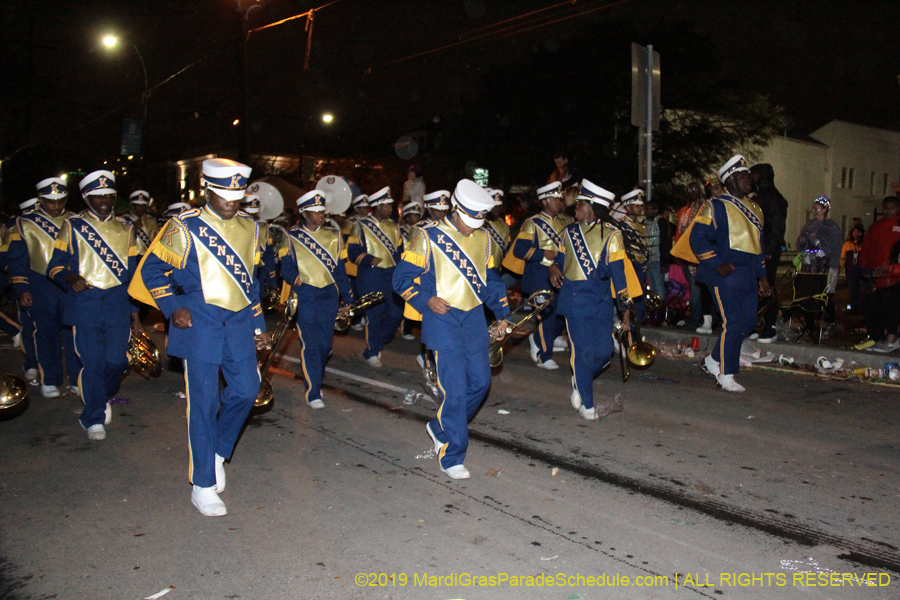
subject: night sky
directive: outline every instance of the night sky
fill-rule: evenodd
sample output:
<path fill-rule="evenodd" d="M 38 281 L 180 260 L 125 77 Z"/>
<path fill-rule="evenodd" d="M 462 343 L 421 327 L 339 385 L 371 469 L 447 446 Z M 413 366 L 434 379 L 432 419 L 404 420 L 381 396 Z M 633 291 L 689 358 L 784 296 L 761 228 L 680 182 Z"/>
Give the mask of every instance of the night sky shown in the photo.
<path fill-rule="evenodd" d="M 900 130 L 900 55 L 895 41 L 900 1 L 684 2 L 653 0 L 550 2 L 523 0 L 340 0 L 316 13 L 309 71 L 302 69 L 306 47 L 305 18 L 250 35 L 247 42 L 248 138 L 250 153 L 283 153 L 380 158 L 394 155 L 393 143 L 405 133 L 422 129 L 439 130 L 464 150 L 467 140 L 478 146 L 477 128 L 487 114 L 526 134 L 535 124 L 509 106 L 494 106 L 486 89 L 506 72 L 518 72 L 511 91 L 525 103 L 537 104 L 548 118 L 568 120 L 561 132 L 595 117 L 585 110 L 571 115 L 558 106 L 540 106 L 541 97 L 530 90 L 557 84 L 574 96 L 588 79 L 593 94 L 608 80 L 610 96 L 627 96 L 631 53 L 622 31 L 638 44 L 652 43 L 661 56 L 664 107 L 691 109 L 721 85 L 739 93 L 761 92 L 785 110 L 787 135 L 802 137 L 834 118 Z M 210 152 L 235 151 L 241 129 L 231 124 L 242 115 L 236 0 L 128 0 L 79 2 L 6 0 L 1 10 L 3 72 L 0 126 L 5 199 L 25 193 L 23 183 L 63 170 L 96 168 L 104 159 L 117 156 L 122 118 L 141 118 L 142 69 L 135 51 L 125 43 L 110 52 L 98 40 L 109 31 L 131 40 L 144 57 L 151 87 L 199 59 L 207 58 L 153 92 L 149 105 L 149 161 L 175 160 Z M 252 29 L 327 3 L 296 0 L 245 1 Z M 516 178 L 542 180 L 552 168 L 552 154 L 568 142 L 546 132 L 534 138 L 530 153 L 546 156 L 546 167 L 529 166 Z M 324 110 L 335 114 L 334 124 L 325 127 L 318 117 Z M 447 160 L 462 162 L 461 151 Z"/>

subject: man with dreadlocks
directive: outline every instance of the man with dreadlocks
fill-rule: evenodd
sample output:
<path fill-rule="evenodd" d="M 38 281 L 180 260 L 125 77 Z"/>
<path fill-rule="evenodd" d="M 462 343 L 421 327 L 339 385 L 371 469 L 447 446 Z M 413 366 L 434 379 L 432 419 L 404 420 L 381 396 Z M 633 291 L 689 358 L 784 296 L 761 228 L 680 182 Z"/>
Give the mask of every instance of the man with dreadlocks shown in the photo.
<path fill-rule="evenodd" d="M 584 178 L 576 207 L 576 222 L 566 227 L 562 235 L 565 252 L 559 254 L 550 270 L 551 283 L 559 289 L 559 313 L 565 317 L 569 332 L 571 351 L 572 384 L 571 403 L 584 419 L 593 420 L 601 417 L 595 409 L 593 398 L 593 378 L 609 363 L 613 348 L 612 330 L 615 304 L 627 294 L 626 264 L 629 263 L 622 234 L 609 214 L 609 203 L 616 197 L 612 193 Z M 630 315 L 626 310 L 623 315 L 626 325 Z"/>

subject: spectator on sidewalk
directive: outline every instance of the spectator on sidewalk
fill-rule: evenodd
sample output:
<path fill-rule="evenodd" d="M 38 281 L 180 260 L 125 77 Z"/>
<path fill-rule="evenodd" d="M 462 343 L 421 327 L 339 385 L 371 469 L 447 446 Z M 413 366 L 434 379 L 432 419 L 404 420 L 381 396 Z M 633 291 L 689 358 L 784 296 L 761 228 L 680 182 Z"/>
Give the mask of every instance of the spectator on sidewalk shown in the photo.
<path fill-rule="evenodd" d="M 836 316 L 833 296 L 835 292 L 839 269 L 842 237 L 839 225 L 827 217 L 831 207 L 831 201 L 824 195 L 813 200 L 813 218 L 804 224 L 797 239 L 797 243 L 802 273 L 827 273 L 828 277 L 825 291 L 828 298 L 825 309 L 824 319 L 827 324 L 823 332 L 823 337 L 828 337 L 833 334 L 836 328 Z"/>
<path fill-rule="evenodd" d="M 900 347 L 898 336 L 898 317 L 900 317 L 900 277 L 892 272 L 891 263 L 897 263 L 897 257 L 893 250 L 900 239 L 900 198 L 889 196 L 882 200 L 883 217 L 867 229 L 859 257 L 860 268 L 872 272 L 875 290 L 863 298 L 862 309 L 869 340 L 857 347 L 883 353 L 892 352 Z"/>
<path fill-rule="evenodd" d="M 648 252 L 647 275 L 649 282 L 649 289 L 661 297 L 665 298 L 665 283 L 662 271 L 661 258 L 662 258 L 661 247 L 662 240 L 661 227 L 665 227 L 667 223 L 659 216 L 659 204 L 655 201 L 650 201 L 645 206 L 645 238 Z"/>
<path fill-rule="evenodd" d="M 865 233 L 863 225 L 854 225 L 849 233 L 841 251 L 841 266 L 850 291 L 850 302 L 848 306 L 848 312 L 855 314 L 860 312 L 859 302 L 861 289 L 864 284 L 863 274 L 859 264 L 859 256 Z"/>
<path fill-rule="evenodd" d="M 764 252 L 766 261 L 767 278 L 771 286 L 775 286 L 782 250 L 785 245 L 785 238 L 788 203 L 784 197 L 774 185 L 774 169 L 770 164 L 762 163 L 751 167 L 751 173 L 756 181 L 757 193 L 754 199 L 762 210 L 764 222 L 763 229 Z M 768 343 L 776 341 L 775 321 L 778 314 L 778 303 L 765 300 L 769 307 L 764 316 L 764 326 L 758 337 L 758 341 L 762 343 Z"/>

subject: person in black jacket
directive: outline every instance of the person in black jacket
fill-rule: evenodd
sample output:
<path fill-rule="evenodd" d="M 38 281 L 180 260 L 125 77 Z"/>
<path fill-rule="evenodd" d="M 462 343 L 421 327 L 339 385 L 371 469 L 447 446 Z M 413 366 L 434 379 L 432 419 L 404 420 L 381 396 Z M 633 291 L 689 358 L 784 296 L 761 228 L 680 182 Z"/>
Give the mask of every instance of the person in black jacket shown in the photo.
<path fill-rule="evenodd" d="M 785 240 L 786 222 L 788 207 L 787 201 L 774 185 L 774 168 L 766 162 L 752 166 L 750 170 L 754 177 L 758 191 L 754 199 L 763 212 L 764 223 L 763 230 L 763 238 L 767 277 L 770 285 L 774 286 L 776 279 L 776 274 Z M 778 308 L 777 302 L 772 302 L 768 299 L 764 299 L 760 302 L 769 303 L 769 308 L 766 312 L 764 318 L 764 329 L 759 334 L 758 341 L 762 343 L 770 343 L 776 340 L 775 320 L 777 316 Z"/>

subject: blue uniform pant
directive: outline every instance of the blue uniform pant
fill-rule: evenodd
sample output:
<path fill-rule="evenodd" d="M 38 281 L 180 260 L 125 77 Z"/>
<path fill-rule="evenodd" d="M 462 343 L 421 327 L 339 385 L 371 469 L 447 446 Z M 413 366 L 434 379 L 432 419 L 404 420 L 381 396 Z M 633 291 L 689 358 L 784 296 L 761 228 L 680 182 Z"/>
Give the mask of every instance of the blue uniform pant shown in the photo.
<path fill-rule="evenodd" d="M 93 425 L 104 423 L 106 404 L 118 389 L 123 375 L 129 367 L 127 352 L 130 335 L 130 322 L 126 321 L 122 324 L 107 325 L 103 327 L 76 326 L 72 328 L 74 333 L 75 348 L 81 361 L 82 366 L 78 381 L 79 392 L 85 404 L 79 420 L 85 429 Z"/>
<path fill-rule="evenodd" d="M 33 286 L 32 294 L 33 304 L 28 310 L 34 324 L 34 339 L 37 361 L 40 369 L 42 385 L 57 386 L 63 384 L 63 366 L 60 345 L 60 335 L 62 334 L 65 351 L 65 358 L 71 386 L 77 379 L 81 366 L 75 352 L 71 330 L 63 325 L 63 306 L 64 294 L 50 281 L 45 284 Z"/>
<path fill-rule="evenodd" d="M 613 317 L 611 304 L 601 304 L 599 317 L 578 317 L 574 328 L 569 325 L 568 318 L 566 322 L 569 334 L 571 352 L 570 363 L 575 379 L 575 388 L 578 392 L 585 408 L 589 409 L 594 406 L 593 397 L 593 381 L 597 374 L 610 363 L 610 359 L 614 348 L 612 337 Z"/>
<path fill-rule="evenodd" d="M 721 332 L 712 351 L 711 355 L 720 365 L 720 372 L 725 375 L 739 373 L 740 348 L 743 342 L 756 328 L 758 295 L 755 291 L 715 286 L 713 294 L 720 311 L 723 320 Z"/>
<path fill-rule="evenodd" d="M 321 388 L 325 367 L 332 349 L 335 319 L 338 311 L 339 295 L 334 285 L 308 293 L 311 286 L 302 286 L 297 296 L 305 309 L 298 311 L 296 328 L 301 344 L 301 368 L 307 387 L 304 400 L 310 402 L 321 398 Z"/>
<path fill-rule="evenodd" d="M 438 457 L 443 470 L 464 463 L 468 442 L 468 432 L 467 423 L 476 413 L 490 387 L 491 373 L 487 350 L 480 352 L 466 352 L 464 347 L 457 351 L 434 351 L 437 372 L 439 391 L 442 403 L 437 415 L 430 423 L 431 430 L 440 442 L 445 444 Z"/>
<path fill-rule="evenodd" d="M 535 339 L 539 347 L 539 357 L 541 364 L 553 358 L 553 348 L 554 340 L 562 333 L 565 323 L 564 319 L 558 312 L 558 293 L 555 293 L 553 301 L 540 313 L 538 329 L 535 335 Z"/>
<path fill-rule="evenodd" d="M 258 394 L 260 382 L 260 375 L 255 357 L 236 361 L 232 359 L 227 343 L 223 348 L 223 365 L 184 359 L 184 368 L 186 388 L 189 443 L 189 480 L 198 487 L 211 487 L 216 484 L 215 471 L 215 454 L 227 459 L 231 457 L 237 438 Z M 220 367 L 227 386 L 220 393 L 219 382 Z"/>
<path fill-rule="evenodd" d="M 23 365 L 23 370 L 38 369 L 38 363 L 36 354 L 34 334 L 34 323 L 27 309 L 22 309 L 21 306 L 18 310 L 19 320 L 22 328 L 21 333 L 22 347 L 25 357 Z M 74 344 L 72 346 L 74 350 Z"/>
<path fill-rule="evenodd" d="M 384 300 L 367 309 L 366 340 L 368 348 L 362 353 L 366 359 L 379 355 L 384 346 L 392 340 L 403 317 L 403 304 L 399 297 L 393 292 L 392 279 L 395 268 L 383 269 L 376 267 L 366 269 L 360 268 L 357 283 L 361 297 L 374 291 L 381 291 L 384 295 Z"/>

